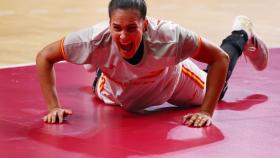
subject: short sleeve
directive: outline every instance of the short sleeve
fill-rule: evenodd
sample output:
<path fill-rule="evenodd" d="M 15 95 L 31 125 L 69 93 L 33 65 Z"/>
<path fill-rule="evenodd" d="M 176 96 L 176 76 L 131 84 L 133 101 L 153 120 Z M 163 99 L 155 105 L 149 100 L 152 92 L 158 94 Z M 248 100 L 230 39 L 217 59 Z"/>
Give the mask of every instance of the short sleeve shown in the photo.
<path fill-rule="evenodd" d="M 79 31 L 70 33 L 65 38 L 61 40 L 61 51 L 63 56 L 66 61 L 76 64 L 84 64 L 88 63 L 91 58 L 92 54 L 95 53 L 96 49 L 102 44 L 105 35 L 108 30 L 108 23 L 104 22 L 93 26 L 88 28 L 83 29 Z"/>
<path fill-rule="evenodd" d="M 192 31 L 188 29 L 181 27 L 179 27 L 179 33 L 178 48 L 177 61 L 181 62 L 182 61 L 191 56 L 193 56 L 197 53 L 198 53 L 201 46 L 201 38 L 199 35 Z"/>

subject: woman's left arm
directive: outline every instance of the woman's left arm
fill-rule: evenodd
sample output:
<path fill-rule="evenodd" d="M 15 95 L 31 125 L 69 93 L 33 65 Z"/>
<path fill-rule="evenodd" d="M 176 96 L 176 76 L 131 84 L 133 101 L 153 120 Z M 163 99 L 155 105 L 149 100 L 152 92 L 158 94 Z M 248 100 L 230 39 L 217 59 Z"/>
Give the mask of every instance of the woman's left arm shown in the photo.
<path fill-rule="evenodd" d="M 206 86 L 206 93 L 201 106 L 201 111 L 197 113 L 193 114 L 188 114 L 184 116 L 184 123 L 190 126 L 201 127 L 205 125 L 210 125 L 212 116 L 216 105 L 217 105 L 221 92 L 225 83 L 229 62 L 229 56 L 220 48 L 206 39 L 202 38 L 201 40 L 201 44 L 198 52 L 193 56 L 191 57 L 201 62 L 203 62 L 209 64 L 209 68 L 207 77 Z"/>

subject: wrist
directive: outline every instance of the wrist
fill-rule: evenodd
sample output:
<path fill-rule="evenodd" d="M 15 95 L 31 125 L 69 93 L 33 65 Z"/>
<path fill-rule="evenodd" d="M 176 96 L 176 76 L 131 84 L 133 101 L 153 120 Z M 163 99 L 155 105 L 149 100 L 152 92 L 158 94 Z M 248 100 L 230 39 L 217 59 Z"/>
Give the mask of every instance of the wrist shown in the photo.
<path fill-rule="evenodd" d="M 48 106 L 48 111 L 50 112 L 56 109 L 59 109 L 61 107 L 57 105 L 55 106 Z"/>
<path fill-rule="evenodd" d="M 201 110 L 199 113 L 206 115 L 210 117 L 213 115 L 211 113 L 207 111 Z"/>

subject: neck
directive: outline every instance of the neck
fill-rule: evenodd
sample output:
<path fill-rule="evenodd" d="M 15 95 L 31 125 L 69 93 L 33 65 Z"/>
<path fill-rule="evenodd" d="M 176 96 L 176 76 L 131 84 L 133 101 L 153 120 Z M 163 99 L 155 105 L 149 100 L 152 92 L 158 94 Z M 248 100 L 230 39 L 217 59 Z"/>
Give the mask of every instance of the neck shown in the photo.
<path fill-rule="evenodd" d="M 144 47 L 143 38 L 142 40 L 139 47 L 137 51 L 132 57 L 133 58 L 125 59 L 128 63 L 129 63 L 133 65 L 134 65 L 138 64 L 141 60 L 144 54 Z"/>

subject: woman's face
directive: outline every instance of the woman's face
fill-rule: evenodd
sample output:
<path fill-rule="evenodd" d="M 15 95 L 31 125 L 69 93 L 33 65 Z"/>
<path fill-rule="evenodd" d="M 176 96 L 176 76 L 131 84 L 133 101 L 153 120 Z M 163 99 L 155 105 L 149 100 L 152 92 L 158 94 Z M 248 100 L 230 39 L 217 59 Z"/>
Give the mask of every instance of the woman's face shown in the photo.
<path fill-rule="evenodd" d="M 110 22 L 110 33 L 111 31 L 113 41 L 115 42 L 119 51 L 123 58 L 128 59 L 132 58 L 137 51 L 141 42 L 142 39 L 142 35 L 147 26 L 147 21 L 141 18 L 140 14 L 137 10 L 129 9 L 124 10 L 122 9 L 117 9 L 112 12 Z"/>

